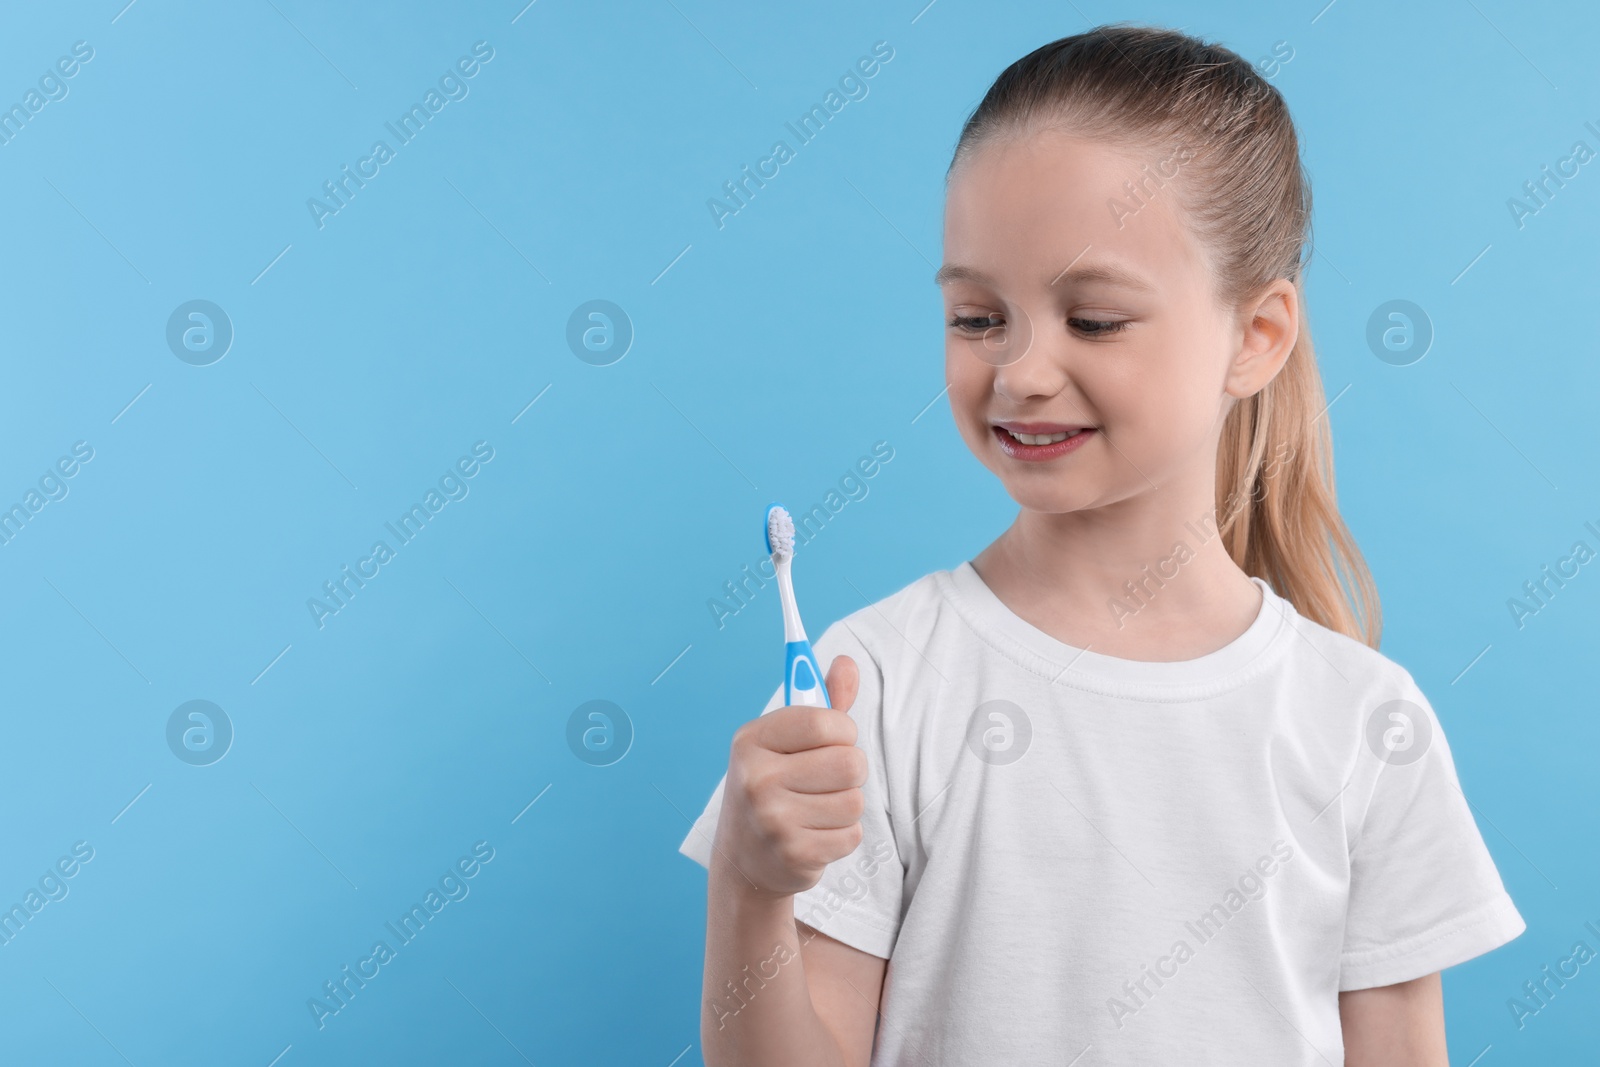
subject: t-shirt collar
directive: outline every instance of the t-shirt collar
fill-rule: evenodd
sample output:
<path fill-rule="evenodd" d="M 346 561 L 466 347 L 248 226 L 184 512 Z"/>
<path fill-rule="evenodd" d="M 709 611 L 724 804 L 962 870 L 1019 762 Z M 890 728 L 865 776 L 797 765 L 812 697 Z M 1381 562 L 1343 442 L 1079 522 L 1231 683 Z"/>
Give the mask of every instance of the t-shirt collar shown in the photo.
<path fill-rule="evenodd" d="M 1013 613 L 985 583 L 969 560 L 949 571 L 936 572 L 941 591 L 976 631 L 1000 651 L 1033 670 L 1063 684 L 1102 692 L 1169 699 L 1183 699 L 1233 687 L 1259 667 L 1280 637 L 1286 639 L 1294 607 L 1259 576 L 1250 579 L 1263 593 L 1259 612 L 1249 627 L 1230 643 L 1206 655 L 1187 660 L 1155 662 L 1124 659 L 1078 648 L 1060 641 Z"/>

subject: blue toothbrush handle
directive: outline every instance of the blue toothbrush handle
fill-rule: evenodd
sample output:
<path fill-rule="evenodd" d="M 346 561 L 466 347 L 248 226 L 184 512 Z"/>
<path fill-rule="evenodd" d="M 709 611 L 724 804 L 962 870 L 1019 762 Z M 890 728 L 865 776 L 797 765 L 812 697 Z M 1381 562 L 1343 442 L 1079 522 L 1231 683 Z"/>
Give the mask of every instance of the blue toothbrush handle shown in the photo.
<path fill-rule="evenodd" d="M 786 642 L 785 705 L 790 706 L 832 707 L 824 682 L 809 641 L 803 640 Z"/>

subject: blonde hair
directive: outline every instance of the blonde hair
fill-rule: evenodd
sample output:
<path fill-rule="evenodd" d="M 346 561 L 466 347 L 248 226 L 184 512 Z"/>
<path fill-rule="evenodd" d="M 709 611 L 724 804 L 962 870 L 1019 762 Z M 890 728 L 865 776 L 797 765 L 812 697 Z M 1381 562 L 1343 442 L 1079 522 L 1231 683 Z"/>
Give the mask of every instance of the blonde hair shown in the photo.
<path fill-rule="evenodd" d="M 1311 251 L 1311 187 L 1301 166 L 1295 128 L 1282 95 L 1236 52 L 1173 30 L 1120 23 L 1096 28 L 1046 44 L 1002 71 L 963 127 L 949 170 L 990 139 L 1052 127 L 1126 147 L 1176 150 L 1185 161 L 1171 181 L 1215 269 L 1217 295 L 1223 306 L 1237 308 L 1278 277 L 1295 282 L 1300 318 L 1297 340 L 1278 374 L 1258 393 L 1236 402 L 1224 421 L 1217 459 L 1216 502 L 1223 545 L 1244 573 L 1263 578 L 1303 616 L 1377 649 L 1382 629 L 1376 585 L 1336 505 L 1330 429 L 1300 282 Z"/>

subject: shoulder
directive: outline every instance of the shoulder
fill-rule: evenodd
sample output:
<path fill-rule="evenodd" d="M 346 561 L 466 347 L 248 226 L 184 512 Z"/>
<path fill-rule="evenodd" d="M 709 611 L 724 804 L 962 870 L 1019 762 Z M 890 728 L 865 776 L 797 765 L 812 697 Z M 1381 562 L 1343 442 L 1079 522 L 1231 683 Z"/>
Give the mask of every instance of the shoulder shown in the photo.
<path fill-rule="evenodd" d="M 925 644 L 929 629 L 936 625 L 941 615 L 946 571 L 933 571 L 909 582 L 892 592 L 829 623 L 814 645 L 819 656 L 845 654 L 858 658 L 865 656 L 881 669 L 883 664 L 898 657 L 900 650 Z"/>
<path fill-rule="evenodd" d="M 1403 699 L 1423 705 L 1428 703 L 1411 673 L 1403 666 L 1379 651 L 1360 641 L 1299 614 L 1288 600 L 1279 597 L 1278 603 L 1288 630 L 1285 664 L 1302 679 L 1340 704 L 1350 701 L 1370 712 L 1388 700 Z"/>

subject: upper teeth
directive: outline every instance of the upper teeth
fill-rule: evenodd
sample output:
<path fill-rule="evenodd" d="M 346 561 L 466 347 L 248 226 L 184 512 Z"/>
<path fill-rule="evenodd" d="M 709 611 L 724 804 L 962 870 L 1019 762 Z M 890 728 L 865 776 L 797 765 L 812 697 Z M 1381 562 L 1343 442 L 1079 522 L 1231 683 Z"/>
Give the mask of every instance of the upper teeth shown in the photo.
<path fill-rule="evenodd" d="M 1080 431 L 1074 431 L 1070 433 L 1064 432 L 1052 434 L 1027 434 L 1007 430 L 1011 435 L 1022 443 L 1032 445 L 1043 445 L 1062 441 Z"/>

